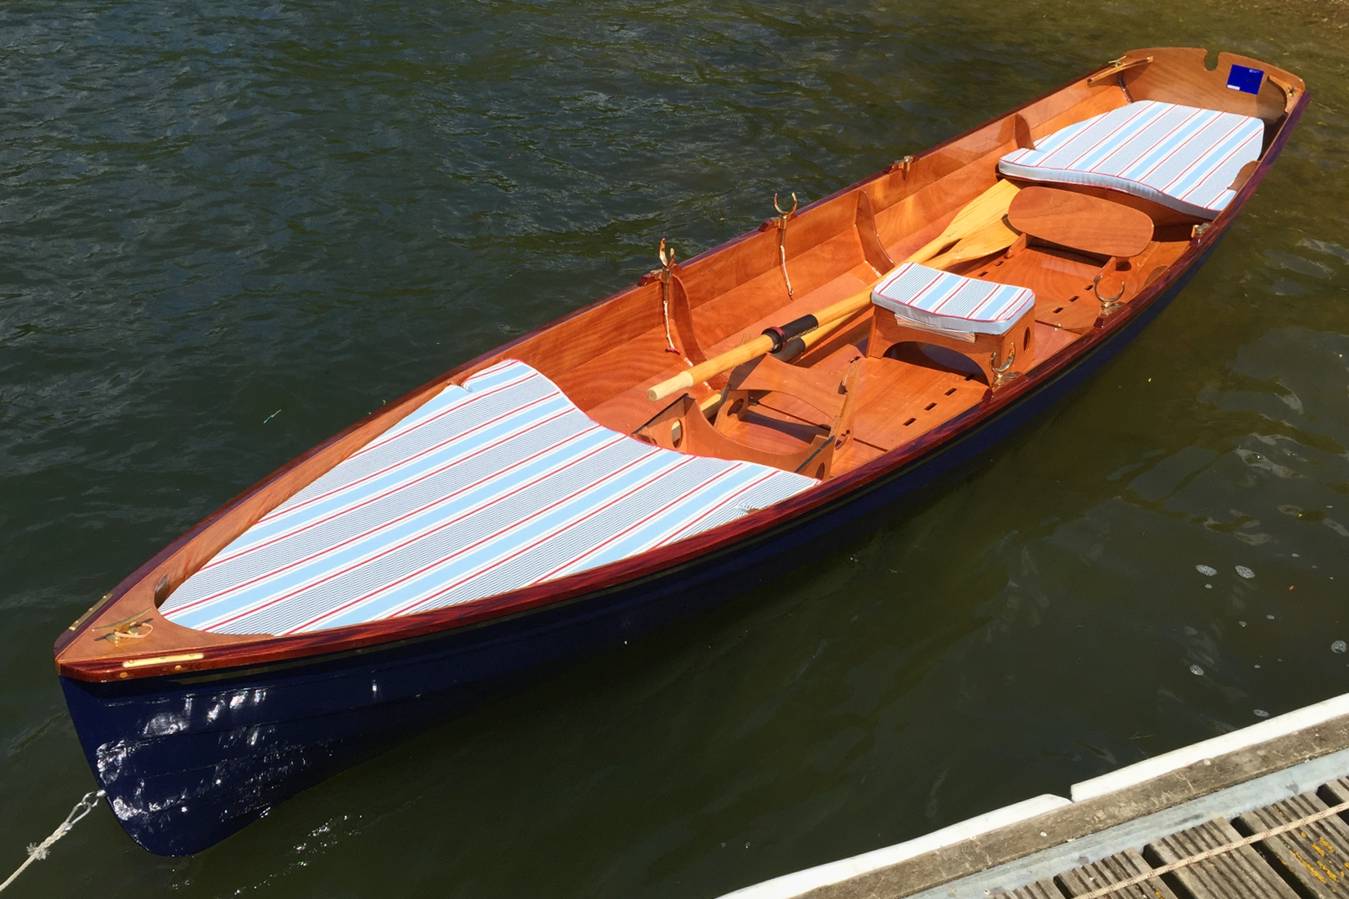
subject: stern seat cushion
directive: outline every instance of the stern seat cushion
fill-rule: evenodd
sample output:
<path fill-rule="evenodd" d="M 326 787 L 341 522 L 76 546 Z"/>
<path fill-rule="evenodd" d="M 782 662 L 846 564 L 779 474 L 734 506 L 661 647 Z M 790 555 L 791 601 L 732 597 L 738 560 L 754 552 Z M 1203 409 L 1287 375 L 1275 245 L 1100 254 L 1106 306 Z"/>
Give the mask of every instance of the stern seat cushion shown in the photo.
<path fill-rule="evenodd" d="M 899 324 L 925 329 L 965 335 L 987 334 L 1002 335 L 1011 329 L 1015 323 L 1034 307 L 1035 299 L 1033 292 L 1027 288 L 970 278 L 907 262 L 900 266 L 879 282 L 872 292 L 872 303 L 894 313 Z"/>
<path fill-rule="evenodd" d="M 1242 167 L 1260 156 L 1265 124 L 1258 118 L 1143 99 L 1078 122 L 1041 139 L 1034 148 L 1021 148 L 1002 157 L 998 168 L 1006 176 L 1034 181 L 1108 188 L 1153 201 L 1186 214 L 1212 220 L 1236 196 L 1231 186 Z"/>
<path fill-rule="evenodd" d="M 694 535 L 815 486 L 813 479 L 762 465 L 694 456 L 655 447 L 599 425 L 578 409 L 549 379 L 520 361 L 506 360 L 448 387 L 252 525 L 177 588 L 160 607 L 166 619 L 186 627 L 222 633 L 301 633 L 423 612 L 517 589 L 592 568 Z"/>

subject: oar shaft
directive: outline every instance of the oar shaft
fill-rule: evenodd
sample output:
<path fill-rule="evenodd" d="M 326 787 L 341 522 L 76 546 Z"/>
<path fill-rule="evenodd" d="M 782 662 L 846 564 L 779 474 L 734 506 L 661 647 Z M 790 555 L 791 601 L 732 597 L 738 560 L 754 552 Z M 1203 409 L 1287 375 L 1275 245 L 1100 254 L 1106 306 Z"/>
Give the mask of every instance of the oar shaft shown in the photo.
<path fill-rule="evenodd" d="M 925 245 L 908 257 L 907 262 L 924 263 L 952 245 L 959 238 L 952 238 L 944 232 L 936 238 Z"/>
<path fill-rule="evenodd" d="M 694 366 L 648 389 L 648 400 L 658 401 L 753 359 L 777 350 L 791 339 L 865 308 L 870 301 L 870 288 L 823 308 L 814 313 L 797 319 Z"/>
<path fill-rule="evenodd" d="M 864 308 L 871 302 L 871 288 L 869 288 L 830 305 L 814 313 L 817 323 L 816 327 L 822 326 Z"/>
<path fill-rule="evenodd" d="M 775 340 L 767 335 L 761 335 L 726 352 L 713 357 L 673 376 L 666 380 L 655 385 L 648 390 L 648 398 L 652 401 L 659 401 L 679 391 L 687 389 L 720 373 L 773 350 Z"/>

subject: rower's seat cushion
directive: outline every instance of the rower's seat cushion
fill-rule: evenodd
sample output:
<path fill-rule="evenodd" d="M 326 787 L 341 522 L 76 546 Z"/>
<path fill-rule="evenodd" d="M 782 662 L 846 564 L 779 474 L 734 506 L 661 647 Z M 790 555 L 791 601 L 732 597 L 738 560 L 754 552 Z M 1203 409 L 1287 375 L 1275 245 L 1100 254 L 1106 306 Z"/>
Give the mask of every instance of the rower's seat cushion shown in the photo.
<path fill-rule="evenodd" d="M 787 498 L 816 484 L 813 479 L 762 465 L 694 456 L 652 446 L 599 425 L 578 409 L 547 377 L 519 361 L 506 360 L 444 390 L 252 525 L 183 583 L 164 602 L 161 613 L 176 625 L 222 633 L 300 633 L 400 616 L 463 603 L 575 573 L 683 539 Z"/>
<path fill-rule="evenodd" d="M 875 305 L 894 313 L 898 323 L 922 329 L 966 335 L 1003 335 L 1035 306 L 1035 294 L 1027 288 L 980 280 L 937 270 L 915 263 L 907 263 L 900 266 L 880 281 L 872 291 L 872 300 Z"/>
<path fill-rule="evenodd" d="M 1228 205 L 1237 192 L 1231 187 L 1243 166 L 1260 156 L 1264 131 L 1264 121 L 1254 117 L 1142 99 L 1078 122 L 1039 140 L 1034 148 L 1021 148 L 1002 157 L 998 168 L 1006 176 L 1041 182 L 1081 185 L 1112 189 L 1147 199 L 1197 218 L 1212 219 Z"/>

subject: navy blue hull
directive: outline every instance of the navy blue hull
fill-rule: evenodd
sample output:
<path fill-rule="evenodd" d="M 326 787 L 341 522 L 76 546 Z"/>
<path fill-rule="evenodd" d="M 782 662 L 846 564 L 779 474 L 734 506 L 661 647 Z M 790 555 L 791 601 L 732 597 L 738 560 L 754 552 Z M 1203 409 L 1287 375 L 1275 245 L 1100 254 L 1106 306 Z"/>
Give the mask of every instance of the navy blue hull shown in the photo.
<path fill-rule="evenodd" d="M 89 762 L 124 828 L 143 848 L 161 855 L 186 855 L 208 847 L 252 821 L 281 800 L 351 764 L 392 739 L 449 716 L 536 668 L 624 640 L 733 595 L 726 584 L 743 584 L 746 573 L 784 564 L 799 547 L 843 534 L 882 508 L 894 515 L 899 501 L 981 454 L 1018 427 L 1035 418 L 1102 365 L 1173 299 L 1200 261 L 1182 279 L 1133 320 L 1066 371 L 933 455 L 844 497 L 839 503 L 751 542 L 655 578 L 507 620 L 370 651 L 280 665 L 183 677 L 100 684 L 61 678 L 68 706 Z"/>

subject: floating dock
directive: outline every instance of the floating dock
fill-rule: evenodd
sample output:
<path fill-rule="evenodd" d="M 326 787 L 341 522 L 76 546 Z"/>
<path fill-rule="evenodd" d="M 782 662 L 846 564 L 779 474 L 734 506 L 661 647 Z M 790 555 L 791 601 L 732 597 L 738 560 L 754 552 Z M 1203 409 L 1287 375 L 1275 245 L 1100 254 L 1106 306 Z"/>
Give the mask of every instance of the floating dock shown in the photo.
<path fill-rule="evenodd" d="M 1349 899 L 1349 693 L 1207 741 L 1200 742 L 1071 787 L 1070 797 L 1041 795 L 903 843 L 779 877 L 732 893 L 736 899 L 807 896 L 817 899 L 989 899 L 1266 899 Z"/>

